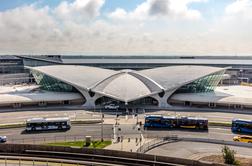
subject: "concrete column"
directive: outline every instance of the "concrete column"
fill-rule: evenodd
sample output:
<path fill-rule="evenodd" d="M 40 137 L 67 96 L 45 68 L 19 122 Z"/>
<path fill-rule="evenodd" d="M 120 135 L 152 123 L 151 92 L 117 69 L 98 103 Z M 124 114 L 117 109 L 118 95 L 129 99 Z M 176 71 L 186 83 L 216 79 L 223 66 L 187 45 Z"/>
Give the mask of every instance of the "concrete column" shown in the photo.
<path fill-rule="evenodd" d="M 159 109 L 160 108 L 168 108 L 172 107 L 169 103 L 168 105 L 167 99 L 174 93 L 176 89 L 173 89 L 169 91 L 166 91 L 163 97 L 161 97 L 157 94 L 156 94 L 152 96 L 149 96 L 155 98 L 158 102 Z"/>
<path fill-rule="evenodd" d="M 102 97 L 102 95 L 95 93 L 95 95 L 91 97 L 87 90 L 79 89 L 78 89 L 82 94 L 82 95 L 85 97 L 86 101 L 83 105 L 84 108 L 89 109 L 94 109 L 96 107 L 95 102 L 98 98 Z"/>

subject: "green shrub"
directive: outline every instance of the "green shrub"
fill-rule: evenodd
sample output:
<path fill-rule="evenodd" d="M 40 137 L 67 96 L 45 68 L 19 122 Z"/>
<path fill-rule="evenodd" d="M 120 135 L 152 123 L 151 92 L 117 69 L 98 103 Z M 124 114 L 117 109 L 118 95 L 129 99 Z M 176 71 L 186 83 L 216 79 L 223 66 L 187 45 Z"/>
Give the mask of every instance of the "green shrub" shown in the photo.
<path fill-rule="evenodd" d="M 229 147 L 225 145 L 222 149 L 222 154 L 225 164 L 238 165 L 239 165 L 239 163 L 235 158 L 236 151 L 235 153 L 235 151 L 230 149 Z"/>

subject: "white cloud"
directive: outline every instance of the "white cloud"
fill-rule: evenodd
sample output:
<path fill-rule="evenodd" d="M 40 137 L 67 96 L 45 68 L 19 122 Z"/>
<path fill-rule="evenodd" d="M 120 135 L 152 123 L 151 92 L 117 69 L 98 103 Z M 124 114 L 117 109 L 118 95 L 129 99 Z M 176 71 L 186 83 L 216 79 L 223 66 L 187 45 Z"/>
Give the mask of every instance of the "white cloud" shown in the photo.
<path fill-rule="evenodd" d="M 202 2 L 206 0 L 146 0 L 146 1 L 139 5 L 132 11 L 128 11 L 128 12 L 121 8 L 117 8 L 116 10 L 109 14 L 110 17 L 116 19 L 121 19 L 140 20 L 153 19 L 162 18 L 183 19 L 192 19 L 192 20 L 201 18 L 201 13 L 197 10 L 192 9 L 188 7 L 189 4 L 195 2 Z"/>
<path fill-rule="evenodd" d="M 225 8 L 225 12 L 228 14 L 237 14 L 241 13 L 246 12 L 249 10 L 251 10 L 252 5 L 252 1 L 250 0 L 236 0 L 236 1 L 230 4 Z"/>
<path fill-rule="evenodd" d="M 66 19 L 70 19 L 80 21 L 92 19 L 100 15 L 100 9 L 103 5 L 105 1 L 106 0 L 75 0 L 75 1 L 71 3 L 66 1 L 61 2 L 60 5 L 55 8 L 55 12 L 59 17 L 60 18 L 64 20 Z"/>
<path fill-rule="evenodd" d="M 191 8 L 190 4 L 194 2 L 202 2 L 206 0 L 147 0 L 143 3 L 138 5 L 133 11 L 127 11 L 122 8 L 118 8 L 113 12 L 109 14 L 110 18 L 98 17 L 102 15 L 101 10 L 104 0 L 76 0 L 69 2 L 70 1 L 62 2 L 55 8 L 43 7 L 39 7 L 35 5 L 23 6 L 0 12 L 0 53 L 26 53 L 30 54 L 34 53 L 51 54 L 97 54 L 101 53 L 106 54 L 170 54 L 202 54 L 221 53 L 225 54 L 248 53 L 252 53 L 252 35 L 251 31 L 252 27 L 251 17 L 251 0 L 236 1 L 223 8 L 224 14 L 216 18 L 216 22 L 210 21 L 206 19 L 198 19 L 202 17 L 200 12 Z M 124 22 L 118 20 L 128 20 Z M 199 21 L 190 21 L 195 19 Z"/>
<path fill-rule="evenodd" d="M 57 26 L 54 20 L 48 13 L 48 7 L 40 8 L 41 9 L 34 8 L 36 7 L 32 5 L 30 6 L 25 6 L 18 8 L 6 11 L 7 12 L 0 12 L 0 32 L 1 40 L 12 40 L 19 39 L 22 41 L 38 38 L 40 39 L 54 34 L 57 30 Z"/>

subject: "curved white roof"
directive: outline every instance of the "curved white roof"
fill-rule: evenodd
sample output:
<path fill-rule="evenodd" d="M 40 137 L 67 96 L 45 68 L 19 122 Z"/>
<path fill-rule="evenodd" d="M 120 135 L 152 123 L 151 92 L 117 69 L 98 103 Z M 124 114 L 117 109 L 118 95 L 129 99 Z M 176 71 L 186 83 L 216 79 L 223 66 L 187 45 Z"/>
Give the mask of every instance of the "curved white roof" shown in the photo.
<path fill-rule="evenodd" d="M 144 97 L 154 93 L 158 93 L 162 91 L 162 90 L 159 86 L 143 76 L 131 71 L 122 71 L 118 73 L 114 75 L 113 75 L 105 80 L 102 81 L 94 87 L 93 86 L 92 91 L 119 99 L 120 100 L 128 102 L 133 100 L 136 99 Z"/>
<path fill-rule="evenodd" d="M 88 89 L 100 81 L 112 75 L 117 73 L 117 71 L 99 68 L 93 67 L 84 66 L 70 65 L 53 65 L 49 66 L 31 67 L 26 67 L 31 69 L 45 74 L 49 76 L 57 79 L 72 85 L 75 86 L 82 87 L 80 88 Z"/>
<path fill-rule="evenodd" d="M 88 90 L 123 101 L 127 102 L 142 98 L 143 97 L 180 87 L 193 81 L 205 76 L 226 69 L 222 68 L 202 66 L 177 66 L 163 67 L 138 71 L 129 70 L 125 70 L 117 71 L 92 67 L 83 66 L 63 65 L 54 65 L 52 66 L 33 67 L 29 69 L 40 72 L 69 84 L 73 86 L 82 88 Z"/>
<path fill-rule="evenodd" d="M 150 69 L 140 71 L 141 74 L 145 75 L 153 80 L 154 80 L 159 84 L 166 90 L 172 89 L 176 87 L 179 87 L 186 84 L 205 76 L 226 69 L 215 67 L 199 66 L 185 65 L 187 66 L 182 65 L 184 66 L 173 66 Z"/>

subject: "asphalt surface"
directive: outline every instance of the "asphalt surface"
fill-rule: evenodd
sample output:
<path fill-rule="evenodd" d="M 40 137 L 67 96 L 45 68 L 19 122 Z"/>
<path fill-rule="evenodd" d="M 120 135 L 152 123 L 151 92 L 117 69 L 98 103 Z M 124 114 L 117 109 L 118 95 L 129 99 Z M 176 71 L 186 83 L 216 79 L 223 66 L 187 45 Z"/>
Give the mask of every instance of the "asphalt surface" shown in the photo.
<path fill-rule="evenodd" d="M 31 143 L 46 142 L 65 141 L 69 141 L 81 139 L 83 140 L 86 136 L 92 136 L 93 138 L 100 139 L 101 135 L 101 124 L 93 124 L 91 125 L 73 125 L 71 129 L 67 131 L 58 131 L 38 132 L 28 133 L 24 132 L 24 128 L 0 129 L 0 135 L 6 135 L 9 143 Z M 182 130 L 145 130 L 141 129 L 140 132 L 135 125 L 126 124 L 128 125 L 119 125 L 120 131 L 117 130 L 117 135 L 122 136 L 125 138 L 132 138 L 139 137 L 140 133 L 146 138 L 150 138 L 163 137 L 172 135 L 176 135 L 180 137 L 206 138 L 211 138 L 223 140 L 231 141 L 235 134 L 231 133 L 230 128 L 211 128 L 207 131 L 187 130 L 186 129 Z M 113 136 L 113 125 L 105 124 L 103 126 L 103 137 L 106 139 L 111 139 Z"/>
<path fill-rule="evenodd" d="M 8 136 L 8 140 L 29 139 L 33 138 L 36 139 L 52 137 L 72 137 L 85 136 L 89 135 L 95 137 L 101 137 L 101 128 L 100 124 L 94 124 L 90 125 L 83 125 L 73 126 L 70 131 L 62 132 L 47 132 L 28 134 L 23 133 L 24 128 L 8 129 L 0 129 L 0 135 L 4 135 Z M 6 123 L 12 123 L 25 122 L 26 119 L 36 117 L 48 117 L 69 116 L 72 120 L 95 119 L 100 119 L 101 117 L 99 111 L 97 112 L 78 110 L 72 110 L 66 111 L 54 110 L 52 111 L 33 111 L 11 112 L 0 113 L 1 124 Z M 193 130 L 142 130 L 141 132 L 146 138 L 161 137 L 172 135 L 176 135 L 186 137 L 193 137 L 212 138 L 224 140 L 232 140 L 234 134 L 230 132 L 230 128 L 219 128 L 211 128 L 207 131 L 201 132 Z M 229 113 L 211 112 L 187 112 L 161 111 L 149 112 L 139 114 L 139 120 L 143 121 L 145 114 L 156 114 L 175 115 L 198 116 L 207 117 L 211 121 L 230 121 L 234 118 L 252 119 L 252 115 L 238 114 Z M 134 124 L 136 120 L 132 120 L 132 116 L 128 116 L 129 120 L 125 122 L 125 116 L 119 116 L 121 125 L 121 131 L 118 132 L 119 135 L 139 135 L 139 131 L 136 129 Z M 113 133 L 112 127 L 115 122 L 116 112 L 105 112 L 105 119 L 104 119 L 107 124 L 104 124 L 104 137 L 108 137 L 111 138 Z"/>
<path fill-rule="evenodd" d="M 224 145 L 206 143 L 190 142 L 184 142 L 180 141 L 182 142 L 178 142 L 170 143 L 166 144 L 153 149 L 147 152 L 147 154 L 156 154 L 164 156 L 175 157 L 192 159 L 196 159 L 197 160 L 203 157 L 211 155 L 215 155 L 217 154 L 221 155 L 221 150 L 223 146 Z M 231 149 L 236 151 L 236 155 L 243 156 L 243 157 L 252 158 L 252 149 L 250 148 L 241 147 L 233 146 L 229 146 Z"/>
<path fill-rule="evenodd" d="M 82 125 L 72 126 L 71 130 L 65 131 L 43 131 L 28 133 L 24 132 L 25 129 L 23 128 L 4 129 L 0 129 L 0 135 L 4 135 L 7 136 L 7 139 L 9 143 L 31 143 L 46 142 L 65 141 L 70 141 L 82 139 L 82 140 L 85 139 L 85 136 L 91 136 L 98 139 L 101 137 L 101 126 L 96 124 L 97 125 Z M 104 138 L 109 139 L 111 138 L 112 132 L 112 125 L 103 125 L 103 129 L 104 135 L 103 133 Z"/>
<path fill-rule="evenodd" d="M 8 112 L 4 112 L 0 113 L 0 117 L 1 121 L 0 124 L 25 122 L 26 120 L 30 118 L 41 117 L 58 117 L 67 116 L 74 120 L 96 119 L 100 119 L 100 111 L 94 111 L 96 112 L 81 110 L 62 110 L 57 109 L 53 110 L 33 111 Z M 143 120 L 145 115 L 148 114 L 155 114 L 172 115 L 191 116 L 195 116 L 204 117 L 209 119 L 209 121 L 224 122 L 232 122 L 230 121 L 234 118 L 247 119 L 252 119 L 252 115 L 251 114 L 247 114 L 229 113 L 217 112 L 213 110 L 213 111 L 209 112 L 209 111 L 202 112 L 182 111 L 150 111 L 143 113 L 142 111 L 139 115 L 139 120 Z M 106 111 L 105 113 L 104 111 L 105 117 L 105 119 L 114 119 L 116 116 L 116 111 L 109 111 L 111 112 Z M 120 118 L 124 119 L 126 117 L 120 116 Z M 121 112 L 118 113 L 121 114 Z"/>

